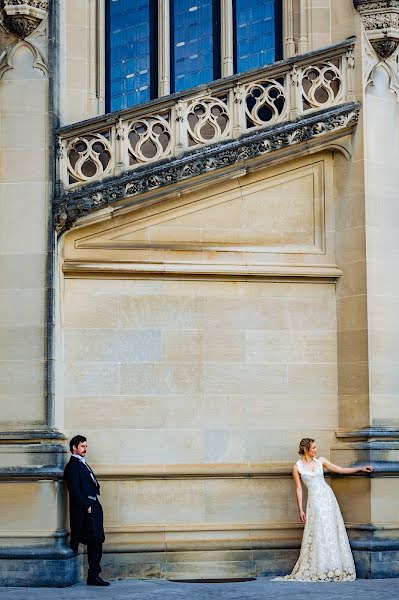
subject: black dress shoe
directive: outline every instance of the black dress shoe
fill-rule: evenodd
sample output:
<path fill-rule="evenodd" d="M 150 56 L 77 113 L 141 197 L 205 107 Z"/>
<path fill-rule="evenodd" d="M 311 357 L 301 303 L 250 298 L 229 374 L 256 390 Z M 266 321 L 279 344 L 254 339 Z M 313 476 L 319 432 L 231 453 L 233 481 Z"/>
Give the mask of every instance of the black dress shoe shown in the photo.
<path fill-rule="evenodd" d="M 70 547 L 75 554 L 78 554 L 79 550 L 79 548 L 78 544 L 76 544 L 70 543 Z"/>
<path fill-rule="evenodd" d="M 99 576 L 98 576 L 94 578 L 87 579 L 87 585 L 90 586 L 109 586 L 110 584 L 109 582 L 105 581 Z"/>

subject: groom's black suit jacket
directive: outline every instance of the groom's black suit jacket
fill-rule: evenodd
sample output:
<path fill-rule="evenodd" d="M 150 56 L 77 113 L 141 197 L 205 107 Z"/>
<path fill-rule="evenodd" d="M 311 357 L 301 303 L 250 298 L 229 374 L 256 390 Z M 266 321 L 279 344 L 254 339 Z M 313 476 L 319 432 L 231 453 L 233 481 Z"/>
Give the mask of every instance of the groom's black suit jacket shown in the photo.
<path fill-rule="evenodd" d="M 72 455 L 64 470 L 64 479 L 67 484 L 69 495 L 69 504 L 71 537 L 70 546 L 76 548 L 79 543 L 87 544 L 104 542 L 103 517 L 102 508 L 100 502 L 89 498 L 89 496 L 95 497 L 100 494 L 100 487 L 97 481 L 92 478 L 89 468 L 77 458 Z M 86 512 L 91 506 L 91 513 Z"/>

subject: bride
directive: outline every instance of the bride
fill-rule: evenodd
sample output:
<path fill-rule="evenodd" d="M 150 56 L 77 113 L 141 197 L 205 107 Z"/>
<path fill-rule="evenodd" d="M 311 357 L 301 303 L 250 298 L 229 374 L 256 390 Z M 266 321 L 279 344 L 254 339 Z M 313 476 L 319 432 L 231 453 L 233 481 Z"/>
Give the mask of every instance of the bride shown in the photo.
<path fill-rule="evenodd" d="M 277 579 L 287 581 L 350 581 L 356 578 L 355 567 L 345 527 L 337 501 L 331 487 L 324 481 L 323 466 L 333 472 L 343 474 L 353 474 L 359 472 L 369 473 L 373 471 L 372 466 L 345 468 L 334 465 L 324 458 L 317 458 L 317 449 L 315 441 L 309 438 L 305 438 L 300 441 L 299 452 L 301 457 L 293 467 L 293 476 L 296 488 L 296 493 L 300 520 L 305 524 L 300 554 L 299 558 L 291 574 Z M 302 503 L 302 490 L 301 479 L 308 491 L 308 499 L 305 516 Z"/>

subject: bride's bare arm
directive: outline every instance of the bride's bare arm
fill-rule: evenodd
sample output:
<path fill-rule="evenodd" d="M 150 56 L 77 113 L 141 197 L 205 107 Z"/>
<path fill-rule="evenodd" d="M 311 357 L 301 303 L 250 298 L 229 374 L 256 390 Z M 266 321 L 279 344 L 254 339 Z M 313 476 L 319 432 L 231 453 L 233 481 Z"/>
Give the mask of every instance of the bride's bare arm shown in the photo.
<path fill-rule="evenodd" d="M 300 520 L 304 523 L 306 520 L 305 512 L 303 511 L 302 498 L 303 494 L 302 493 L 302 486 L 299 473 L 297 468 L 295 465 L 292 470 L 293 477 L 296 490 L 296 494 L 298 507 Z"/>
<path fill-rule="evenodd" d="M 322 464 L 322 465 L 330 471 L 341 474 L 352 474 L 360 472 L 370 473 L 374 470 L 370 465 L 366 465 L 361 467 L 341 467 L 332 463 L 323 457 L 318 458 Z"/>

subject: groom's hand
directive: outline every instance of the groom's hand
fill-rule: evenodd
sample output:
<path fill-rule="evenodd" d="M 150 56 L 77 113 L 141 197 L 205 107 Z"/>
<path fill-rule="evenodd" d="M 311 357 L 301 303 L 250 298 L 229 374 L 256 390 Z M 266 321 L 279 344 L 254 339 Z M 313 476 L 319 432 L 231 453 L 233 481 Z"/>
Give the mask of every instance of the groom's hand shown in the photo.
<path fill-rule="evenodd" d="M 91 514 L 91 505 L 87 510 L 88 513 Z"/>

